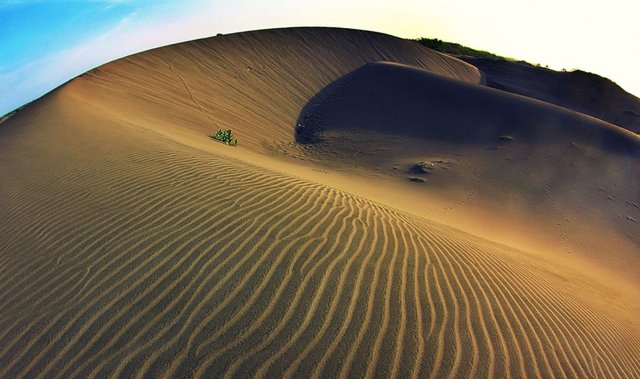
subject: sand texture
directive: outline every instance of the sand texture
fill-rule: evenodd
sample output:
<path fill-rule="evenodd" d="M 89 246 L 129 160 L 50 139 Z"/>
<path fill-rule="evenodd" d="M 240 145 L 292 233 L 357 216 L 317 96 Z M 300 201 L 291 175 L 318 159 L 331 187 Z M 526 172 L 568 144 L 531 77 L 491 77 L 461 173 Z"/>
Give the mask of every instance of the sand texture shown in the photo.
<path fill-rule="evenodd" d="M 482 86 L 479 70 L 469 64 L 406 41 L 381 34 L 341 29 L 301 28 L 233 34 L 156 49 L 107 64 L 72 81 L 16 113 L 0 125 L 0 378 L 91 377 L 573 377 L 640 378 L 639 203 L 640 138 L 626 129 L 548 103 Z M 231 148 L 207 137 L 218 128 L 232 128 L 240 146 Z"/>

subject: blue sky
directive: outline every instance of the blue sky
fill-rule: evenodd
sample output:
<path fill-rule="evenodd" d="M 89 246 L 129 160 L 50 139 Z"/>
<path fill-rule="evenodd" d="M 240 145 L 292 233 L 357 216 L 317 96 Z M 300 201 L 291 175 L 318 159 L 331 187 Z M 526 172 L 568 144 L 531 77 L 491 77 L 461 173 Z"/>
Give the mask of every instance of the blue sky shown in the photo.
<path fill-rule="evenodd" d="M 182 24 L 200 3 L 193 2 L 187 7 L 179 6 L 178 2 L 145 0 L 90 0 L 86 1 L 72 0 L 14 0 L 0 1 L 0 108 L 0 114 L 4 114 L 38 97 L 74 77 L 98 65 L 135 52 L 177 41 L 189 39 L 189 34 L 181 38 L 180 32 L 172 35 L 172 29 L 179 26 L 173 22 L 178 19 Z M 166 32 L 153 35 L 154 29 L 161 29 L 167 24 Z"/>
<path fill-rule="evenodd" d="M 0 116 L 40 96 L 70 79 L 96 66 L 129 54 L 168 44 L 224 33 L 275 27 L 300 26 L 338 26 L 380 31 L 402 37 L 435 37 L 560 69 L 578 68 L 608 77 L 636 96 L 640 96 L 640 79 L 634 54 L 640 35 L 637 18 L 640 13 L 640 3 L 635 0 L 609 0 L 605 3 L 573 0 L 538 0 L 534 3 L 515 0 L 458 0 L 454 3 L 449 0 L 313 0 L 275 0 L 267 1 L 245 0 L 222 1 L 218 0 L 0 0 Z"/>

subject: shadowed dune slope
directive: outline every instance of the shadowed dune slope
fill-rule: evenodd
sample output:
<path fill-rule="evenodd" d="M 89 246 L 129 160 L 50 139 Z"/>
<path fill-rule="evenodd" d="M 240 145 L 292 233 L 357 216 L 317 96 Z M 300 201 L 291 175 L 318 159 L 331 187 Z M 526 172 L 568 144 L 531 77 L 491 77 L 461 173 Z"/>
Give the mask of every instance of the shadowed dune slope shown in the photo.
<path fill-rule="evenodd" d="M 610 80 L 591 73 L 582 71 L 560 72 L 540 67 L 535 67 L 522 62 L 511 62 L 499 60 L 476 58 L 462 58 L 479 68 L 483 74 L 486 85 L 499 89 L 541 100 L 586 114 L 620 126 L 635 133 L 640 133 L 640 99 L 628 93 Z"/>
<path fill-rule="evenodd" d="M 551 240 L 558 246 L 583 245 L 582 254 L 626 272 L 633 278 L 640 276 L 640 236 L 636 221 L 640 216 L 637 203 L 640 198 L 640 138 L 633 133 L 597 119 L 540 101 L 435 75 L 421 69 L 393 63 L 371 63 L 337 80 L 309 101 L 300 115 L 296 130 L 297 139 L 308 144 L 308 154 L 320 162 L 334 162 L 333 167 L 350 167 L 355 171 L 367 168 L 378 173 L 388 172 L 392 165 L 404 172 L 404 179 L 411 173 L 410 165 L 423 161 L 428 166 L 422 177 L 429 183 L 424 192 L 445 194 L 457 203 L 472 204 L 490 211 L 494 218 L 506 217 L 508 224 L 530 224 L 527 234 Z M 541 228 L 556 224 L 552 233 L 540 232 Z"/>
<path fill-rule="evenodd" d="M 368 64 L 338 80 L 309 102 L 299 122 L 303 122 L 304 118 L 323 119 L 316 125 L 309 125 L 310 130 L 315 127 L 327 129 L 336 128 L 360 129 L 461 144 L 492 144 L 501 136 L 508 135 L 530 145 L 575 142 L 616 154 L 640 155 L 640 137 L 604 122 L 537 101 L 485 88 L 433 74 L 428 71 L 396 63 L 380 62 Z"/>
<path fill-rule="evenodd" d="M 0 355 L 0 378 L 169 377 L 573 377 L 632 378 L 640 376 L 640 303 L 625 292 L 583 271 L 532 251 L 522 251 L 453 229 L 418 211 L 411 213 L 349 190 L 352 182 L 330 172 L 311 176 L 311 159 L 367 173 L 378 159 L 413 159 L 430 154 L 451 154 L 451 177 L 436 174 L 434 188 L 455 193 L 459 186 L 494 195 L 497 202 L 517 198 L 544 207 L 539 198 L 563 201 L 565 196 L 594 203 L 592 217 L 603 220 L 602 239 L 615 225 L 591 187 L 600 184 L 624 210 L 637 192 L 631 173 L 637 169 L 637 137 L 591 118 L 577 123 L 571 116 L 478 86 L 479 74 L 474 67 L 411 43 L 381 34 L 337 29 L 304 28 L 254 32 L 213 38 L 158 49 L 111 63 L 78 78 L 20 111 L 0 125 Z M 306 103 L 321 122 L 321 142 L 307 146 L 295 142 L 295 125 Z M 345 109 L 331 102 L 338 97 L 355 105 L 366 95 L 375 122 L 341 125 L 337 116 L 348 117 L 362 108 Z M 587 175 L 586 160 L 604 173 L 584 192 L 571 185 L 567 175 Z M 205 136 L 217 127 L 233 129 L 241 143 L 236 149 L 211 141 Z M 362 93 L 360 89 L 373 88 L 387 83 L 389 94 L 400 98 L 394 103 L 376 103 L 376 92 Z M 559 154 L 569 144 L 570 158 L 562 166 L 542 154 Z M 449 78 L 437 77 L 414 68 L 384 64 L 362 65 L 381 60 L 409 64 Z M 406 106 L 414 106 L 433 129 L 411 118 Z M 324 102 L 322 90 L 343 78 L 357 79 L 332 89 Z M 553 126 L 524 123 L 523 111 Z M 358 76 L 377 72 L 366 87 L 358 85 Z M 478 104 L 459 110 L 454 104 L 472 99 Z M 640 266 L 630 258 L 623 262 L 635 270 Z M 609 260 L 630 256 L 612 251 Z M 441 95 L 424 93 L 425 85 Z M 512 139 L 494 139 L 508 132 Z M 558 177 L 546 177 L 544 167 Z"/>
<path fill-rule="evenodd" d="M 460 376 L 637 377 L 640 373 L 640 326 L 629 310 L 594 283 L 564 279 L 531 257 L 320 184 L 279 174 L 260 167 L 197 150 L 132 125 L 122 125 L 78 102 L 69 108 L 64 96 L 51 96 L 13 119 L 16 124 L 0 129 L 1 211 L 0 320 L 0 376 L 4 377 L 201 376 L 247 377 L 357 376 L 374 374 L 393 377 Z"/>

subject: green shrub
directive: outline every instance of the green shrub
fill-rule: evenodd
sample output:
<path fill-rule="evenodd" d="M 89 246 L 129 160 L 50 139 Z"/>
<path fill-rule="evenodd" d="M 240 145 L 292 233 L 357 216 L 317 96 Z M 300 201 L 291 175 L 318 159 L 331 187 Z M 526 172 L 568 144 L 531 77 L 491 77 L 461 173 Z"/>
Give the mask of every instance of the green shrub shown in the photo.
<path fill-rule="evenodd" d="M 463 56 L 475 58 L 484 58 L 496 60 L 510 60 L 509 58 L 503 57 L 486 51 L 478 50 L 455 43 L 443 41 L 438 39 L 424 38 L 419 38 L 415 40 L 422 45 L 437 51 L 458 56 Z"/>
<path fill-rule="evenodd" d="M 237 139 L 233 137 L 232 132 L 230 129 L 225 130 L 219 129 L 212 135 L 210 135 L 210 138 L 219 141 L 228 145 L 229 146 L 237 146 L 237 142 L 238 143 Z"/>

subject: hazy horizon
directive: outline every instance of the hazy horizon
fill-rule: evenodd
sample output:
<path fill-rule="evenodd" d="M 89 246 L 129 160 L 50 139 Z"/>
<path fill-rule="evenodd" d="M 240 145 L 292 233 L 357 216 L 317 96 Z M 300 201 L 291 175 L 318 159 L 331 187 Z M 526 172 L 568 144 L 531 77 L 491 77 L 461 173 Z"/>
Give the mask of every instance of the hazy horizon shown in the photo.
<path fill-rule="evenodd" d="M 5 114 L 41 96 L 69 80 L 90 69 L 119 58 L 152 48 L 214 35 L 269 28 L 303 26 L 324 26 L 371 30 L 406 38 L 436 38 L 558 69 L 579 69 L 607 77 L 635 96 L 640 96 L 640 85 L 633 60 L 624 56 L 624 48 L 630 48 L 640 36 L 632 21 L 638 6 L 623 0 L 614 0 L 605 7 L 580 3 L 576 1 L 560 4 L 546 0 L 531 8 L 499 0 L 492 0 L 479 5 L 470 1 L 457 5 L 455 10 L 443 0 L 431 1 L 427 3 L 400 0 L 391 7 L 383 1 L 353 1 L 346 3 L 334 1 L 320 5 L 313 3 L 284 0 L 257 5 L 245 0 L 227 4 L 216 1 L 195 0 L 184 2 L 137 0 L 94 0 L 90 1 L 62 0 L 48 2 L 40 0 L 12 0 L 0 4 L 0 88 L 5 95 L 0 102 L 0 114 Z M 594 20 L 599 20 L 598 28 L 594 27 Z"/>

